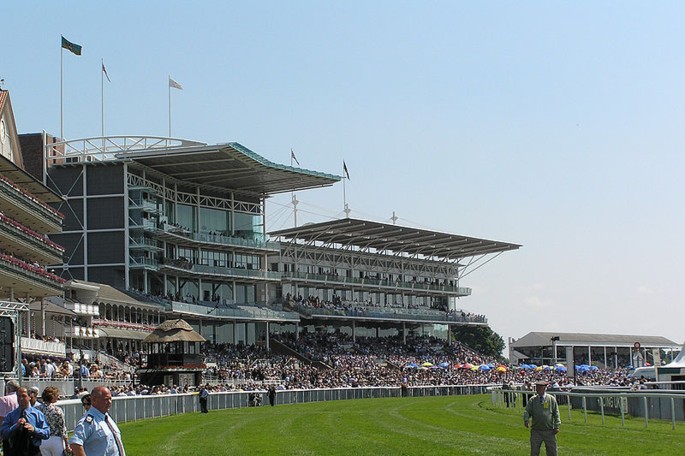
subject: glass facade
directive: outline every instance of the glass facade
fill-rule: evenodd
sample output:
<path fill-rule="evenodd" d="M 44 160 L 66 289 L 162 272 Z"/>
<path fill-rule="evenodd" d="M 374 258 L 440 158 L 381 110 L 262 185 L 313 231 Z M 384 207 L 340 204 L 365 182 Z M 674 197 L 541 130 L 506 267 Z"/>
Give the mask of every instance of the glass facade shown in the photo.
<path fill-rule="evenodd" d="M 229 212 L 224 210 L 210 208 L 204 207 L 200 207 L 200 228 L 199 232 L 204 233 L 210 233 L 227 236 L 231 234 L 229 222 L 230 216 Z"/>
<path fill-rule="evenodd" d="M 201 253 L 200 264 L 215 267 L 229 267 L 230 261 L 230 254 L 222 251 L 202 250 Z"/>
<path fill-rule="evenodd" d="M 175 223 L 191 231 L 195 232 L 196 228 L 195 219 L 196 221 L 195 213 L 196 215 L 195 207 L 183 204 L 178 204 L 176 208 L 176 221 Z"/>
<path fill-rule="evenodd" d="M 255 241 L 263 241 L 264 239 L 262 232 L 262 219 L 261 215 L 249 214 L 236 211 L 234 215 L 235 225 L 234 236 Z"/>

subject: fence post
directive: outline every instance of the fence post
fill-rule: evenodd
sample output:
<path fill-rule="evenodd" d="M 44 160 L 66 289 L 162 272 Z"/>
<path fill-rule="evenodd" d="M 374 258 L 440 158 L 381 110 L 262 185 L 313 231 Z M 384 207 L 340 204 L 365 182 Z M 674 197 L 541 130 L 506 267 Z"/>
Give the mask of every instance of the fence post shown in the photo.
<path fill-rule="evenodd" d="M 582 399 L 583 408 L 584 418 L 584 423 L 587 424 L 587 413 L 586 400 L 586 396 L 583 396 Z"/>
<path fill-rule="evenodd" d="M 600 403 L 601 417 L 602 421 L 602 425 L 606 424 L 605 423 L 604 406 L 604 400 L 603 396 L 601 396 L 599 397 Z"/>
<path fill-rule="evenodd" d="M 648 426 L 648 414 L 649 416 L 648 407 L 648 400 L 647 396 L 645 396 L 643 397 L 644 401 L 645 417 L 645 428 L 649 427 Z"/>
<path fill-rule="evenodd" d="M 621 417 L 622 427 L 625 427 L 625 416 L 624 403 L 628 404 L 627 403 L 627 398 L 624 392 L 620 397 L 619 399 L 620 403 L 620 407 Z"/>

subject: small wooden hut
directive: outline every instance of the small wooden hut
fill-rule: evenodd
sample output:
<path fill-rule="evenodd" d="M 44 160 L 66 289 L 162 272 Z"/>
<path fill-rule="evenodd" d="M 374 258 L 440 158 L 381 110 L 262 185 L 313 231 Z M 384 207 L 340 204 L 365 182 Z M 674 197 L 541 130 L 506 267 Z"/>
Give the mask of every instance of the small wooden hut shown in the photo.
<path fill-rule="evenodd" d="M 138 370 L 141 382 L 147 385 L 157 385 L 161 384 L 182 386 L 186 384 L 193 387 L 202 383 L 202 372 L 205 368 L 203 355 L 201 353 L 201 343 L 206 340 L 185 321 L 181 319 L 171 319 L 165 321 L 143 340 L 143 345 L 147 360 L 146 366 Z"/>

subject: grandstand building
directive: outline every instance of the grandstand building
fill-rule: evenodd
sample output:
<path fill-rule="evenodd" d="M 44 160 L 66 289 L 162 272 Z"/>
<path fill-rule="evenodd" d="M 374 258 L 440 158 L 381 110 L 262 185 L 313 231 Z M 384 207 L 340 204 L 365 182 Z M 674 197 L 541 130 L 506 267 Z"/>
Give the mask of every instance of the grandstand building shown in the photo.
<path fill-rule="evenodd" d="M 237 143 L 212 145 L 179 139 L 152 137 L 112 136 L 65 141 L 45 134 L 18 135 L 8 93 L 0 90 L 0 290 L 6 302 L 21 308 L 22 351 L 34 346 L 34 354 L 61 356 L 77 352 L 91 354 L 140 351 L 144 337 L 167 318 L 184 318 L 209 342 L 270 345 L 270 333 L 309 331 L 341 331 L 354 337 L 419 334 L 446 338 L 450 326 L 462 324 L 486 325 L 486 316 L 462 310 L 457 301 L 472 291 L 460 283 L 469 270 L 488 256 L 519 248 L 518 245 L 353 219 L 314 224 L 269 233 L 266 224 L 266 199 L 275 194 L 332 186 L 342 177 L 273 163 Z"/>
<path fill-rule="evenodd" d="M 0 320 L 3 337 L 0 358 L 0 371 L 7 372 L 12 369 L 11 342 L 19 343 L 24 351 L 45 354 L 64 353 L 64 344 L 50 343 L 31 337 L 36 324 L 31 317 L 40 318 L 45 316 L 45 297 L 62 294 L 64 280 L 45 266 L 62 262 L 64 250 L 62 246 L 48 238 L 47 234 L 59 233 L 63 215 L 51 206 L 61 201 L 58 196 L 25 170 L 23 156 L 8 92 L 0 89 L 0 316 L 7 317 Z M 18 341 L 11 341 L 12 330 L 7 326 L 9 321 L 18 326 L 15 331 L 21 335 Z"/>
<path fill-rule="evenodd" d="M 298 314 L 272 310 L 266 306 L 279 300 L 280 276 L 277 266 L 268 264 L 269 255 L 280 253 L 280 245 L 267 239 L 265 223 L 265 199 L 271 195 L 333 185 L 339 176 L 274 164 L 237 143 L 210 145 L 190 141 L 147 137 L 111 137 L 55 142 L 43 134 L 45 183 L 64 199 L 58 207 L 65 214 L 64 229 L 54 239 L 66 247 L 65 262 L 52 266 L 62 279 L 106 284 L 128 293 L 135 299 L 157 305 L 170 317 L 187 319 L 211 341 L 237 343 L 264 340 L 269 321 L 297 322 Z"/>
<path fill-rule="evenodd" d="M 281 245 L 281 253 L 276 263 L 281 274 L 281 294 L 286 307 L 300 314 L 303 326 L 313 331 L 318 327 L 327 327 L 329 331 L 339 331 L 353 336 L 381 337 L 413 334 L 428 335 L 446 339 L 450 325 L 487 325 L 485 315 L 474 314 L 458 307 L 459 298 L 469 296 L 472 289 L 461 286 L 461 278 L 492 255 L 519 248 L 519 245 L 369 221 L 346 218 L 317 224 L 312 224 L 271 232 Z"/>
<path fill-rule="evenodd" d="M 269 333 L 322 329 L 366 336 L 428 334 L 446 338 L 449 326 L 461 324 L 487 324 L 486 317 L 462 310 L 457 301 L 471 292 L 459 282 L 473 267 L 481 265 L 487 257 L 521 247 L 513 244 L 358 220 L 348 219 L 267 233 L 265 202 L 271 195 L 333 185 L 342 177 L 273 163 L 237 143 L 212 145 L 177 139 L 150 137 L 112 137 L 56 141 L 43 133 L 41 141 L 44 152 L 40 158 L 45 184 L 62 198 L 56 206 L 65 216 L 63 230 L 53 238 L 66 248 L 63 262 L 51 266 L 61 278 L 76 286 L 107 284 L 142 304 L 106 317 L 100 305 L 98 318 L 83 314 L 67 332 L 77 345 L 90 349 L 139 345 L 140 335 L 104 329 L 98 319 L 138 324 L 133 316 L 143 314 L 149 305 L 165 318 L 184 318 L 209 341 L 220 343 L 257 343 L 269 346 Z M 323 305 L 317 309 L 309 305 L 310 298 Z M 84 290 L 71 292 L 83 296 Z"/>
<path fill-rule="evenodd" d="M 567 365 L 571 368 L 576 365 L 586 364 L 596 366 L 600 368 L 611 368 L 640 367 L 650 365 L 660 365 L 664 362 L 673 360 L 674 354 L 681 348 L 680 344 L 661 336 L 628 335 L 572 333 L 531 332 L 518 339 L 509 339 L 509 359 L 512 364 L 527 363 L 533 363 L 537 365 L 552 365 L 559 363 Z"/>

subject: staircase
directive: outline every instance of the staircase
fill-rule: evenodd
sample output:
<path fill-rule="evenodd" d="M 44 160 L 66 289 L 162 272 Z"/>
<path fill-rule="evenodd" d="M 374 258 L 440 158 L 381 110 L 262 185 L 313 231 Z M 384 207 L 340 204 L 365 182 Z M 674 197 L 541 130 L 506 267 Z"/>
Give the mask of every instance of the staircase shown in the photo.
<path fill-rule="evenodd" d="M 298 352 L 297 351 L 275 339 L 270 339 L 270 347 L 273 353 L 292 357 L 302 362 L 310 365 L 318 369 L 330 369 L 331 367 L 324 363 L 319 361 L 313 361 Z"/>

